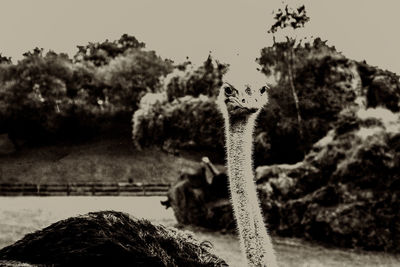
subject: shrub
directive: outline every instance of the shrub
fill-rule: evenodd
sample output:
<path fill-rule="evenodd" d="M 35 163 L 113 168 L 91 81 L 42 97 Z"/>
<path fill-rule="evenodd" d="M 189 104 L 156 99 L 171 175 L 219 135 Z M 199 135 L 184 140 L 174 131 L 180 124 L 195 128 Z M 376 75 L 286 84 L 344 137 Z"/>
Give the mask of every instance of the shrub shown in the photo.
<path fill-rule="evenodd" d="M 169 62 L 164 61 L 153 51 L 144 51 L 137 49 L 130 49 L 123 54 L 113 59 L 106 65 L 99 68 L 97 75 L 105 88 L 104 93 L 105 96 L 109 102 L 122 111 L 131 113 L 132 111 L 136 110 L 141 97 L 147 92 L 155 92 L 160 91 L 160 78 L 170 72 L 172 67 Z"/>
<path fill-rule="evenodd" d="M 73 71 L 72 64 L 66 55 L 50 52 L 43 56 L 41 49 L 36 49 L 32 52 L 26 53 L 24 59 L 20 61 L 17 65 L 8 65 L 2 69 L 1 90 L 1 94 L 0 99 L 5 103 L 4 122 L 7 128 L 12 132 L 27 135 L 43 134 L 47 132 L 55 132 L 59 128 L 60 118 L 66 115 L 70 101 L 67 96 L 68 92 L 67 87 L 68 82 L 72 81 L 72 75 Z"/>
<path fill-rule="evenodd" d="M 126 129 L 129 129 L 129 117 L 132 111 L 136 109 L 139 100 L 147 92 L 160 91 L 160 77 L 170 72 L 172 68 L 171 61 L 163 60 L 153 51 L 143 51 L 144 44 L 137 41 L 134 37 L 123 35 L 119 41 L 98 43 L 92 43 L 84 47 L 80 47 L 74 62 L 64 54 L 58 54 L 51 51 L 45 54 L 42 49 L 37 48 L 24 54 L 24 58 L 16 64 L 12 64 L 9 59 L 0 56 L 0 131 L 9 133 L 12 137 L 17 137 L 37 143 L 44 140 L 79 137 L 86 135 L 90 136 L 105 128 L 113 129 L 122 119 L 126 118 Z"/>
<path fill-rule="evenodd" d="M 301 160 L 315 142 L 324 136 L 332 127 L 332 123 L 336 121 L 339 113 L 342 109 L 354 104 L 356 98 L 362 95 L 362 88 L 361 79 L 358 73 L 356 64 L 352 61 L 347 59 L 333 48 L 328 46 L 318 38 L 312 44 L 308 43 L 303 46 L 296 47 L 294 51 L 297 59 L 294 63 L 294 81 L 299 101 L 299 107 L 302 118 L 302 126 L 298 124 L 295 104 L 287 78 L 287 66 L 279 61 L 284 54 L 287 47 L 280 43 L 276 43 L 274 47 L 263 49 L 259 61 L 263 66 L 264 73 L 271 77 L 276 77 L 276 84 L 272 86 L 269 92 L 270 103 L 266 107 L 259 119 L 260 130 L 264 131 L 268 136 L 270 143 L 269 157 L 262 157 L 265 159 L 260 164 L 280 163 L 284 162 L 293 163 Z M 303 135 L 301 138 L 299 127 L 302 127 Z"/>
<path fill-rule="evenodd" d="M 223 125 L 223 119 L 215 103 L 215 98 L 202 95 L 198 97 L 188 96 L 178 98 L 171 102 L 167 102 L 167 98 L 165 94 L 160 94 L 162 100 L 157 100 L 153 95 L 145 95 L 143 99 L 153 99 L 153 103 L 142 101 L 138 110 L 134 113 L 132 121 L 133 123 L 133 138 L 135 143 L 139 146 L 154 144 L 164 145 L 169 142 L 175 147 L 181 148 L 188 147 L 216 149 L 218 151 L 223 151 L 224 138 Z"/>
<path fill-rule="evenodd" d="M 197 97 L 201 94 L 209 96 L 218 96 L 218 90 L 221 85 L 222 76 L 226 70 L 226 66 L 218 63 L 214 64 L 210 55 L 205 62 L 199 67 L 195 69 L 193 65 L 189 62 L 188 63 L 178 67 L 164 79 L 163 83 L 164 85 L 164 89 L 167 93 L 168 99 L 170 102 L 174 99 L 189 95 Z"/>

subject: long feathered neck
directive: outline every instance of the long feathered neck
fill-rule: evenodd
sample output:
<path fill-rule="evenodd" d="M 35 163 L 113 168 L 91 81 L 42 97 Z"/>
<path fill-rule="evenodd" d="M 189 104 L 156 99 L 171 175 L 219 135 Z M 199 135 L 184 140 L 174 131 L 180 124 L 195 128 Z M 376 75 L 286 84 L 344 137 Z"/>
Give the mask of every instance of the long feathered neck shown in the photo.
<path fill-rule="evenodd" d="M 276 259 L 271 241 L 266 229 L 261 212 L 254 179 L 252 159 L 252 137 L 255 120 L 258 114 L 254 114 L 249 117 L 243 119 L 239 121 L 231 121 L 225 117 L 226 126 L 227 152 L 228 170 L 232 203 L 240 238 L 241 248 L 245 255 L 247 260 L 248 266 L 260 266 L 277 267 Z"/>

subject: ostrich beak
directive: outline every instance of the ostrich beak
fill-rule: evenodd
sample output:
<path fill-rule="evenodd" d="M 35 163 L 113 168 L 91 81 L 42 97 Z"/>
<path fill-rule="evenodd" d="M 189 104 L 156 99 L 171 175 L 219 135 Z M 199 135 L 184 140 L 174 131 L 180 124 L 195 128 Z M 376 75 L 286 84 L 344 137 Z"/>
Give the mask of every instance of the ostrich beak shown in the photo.
<path fill-rule="evenodd" d="M 248 107 L 240 102 L 239 102 L 237 98 L 233 97 L 230 97 L 226 98 L 225 102 L 229 111 L 230 110 L 236 111 L 237 110 L 241 110 L 241 112 L 252 113 L 258 112 L 256 111 L 259 109 L 252 107 Z"/>

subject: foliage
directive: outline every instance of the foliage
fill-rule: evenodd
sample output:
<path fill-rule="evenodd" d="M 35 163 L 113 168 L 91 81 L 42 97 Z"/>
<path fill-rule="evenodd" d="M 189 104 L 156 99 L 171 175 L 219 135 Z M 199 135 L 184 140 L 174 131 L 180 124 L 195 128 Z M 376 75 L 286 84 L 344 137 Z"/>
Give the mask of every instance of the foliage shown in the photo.
<path fill-rule="evenodd" d="M 271 27 L 269 31 L 269 32 L 273 33 L 277 32 L 279 28 L 282 29 L 289 27 L 290 27 L 294 29 L 300 28 L 305 26 L 303 25 L 311 19 L 306 15 L 306 10 L 304 5 L 301 6 L 296 9 L 289 8 L 287 4 L 284 9 L 278 9 L 274 17 L 275 22 Z"/>
<path fill-rule="evenodd" d="M 11 58 L 3 56 L 0 52 L 0 64 L 7 63 L 5 64 L 10 63 L 11 63 Z"/>
<path fill-rule="evenodd" d="M 208 97 L 200 94 L 198 97 L 188 96 L 178 98 L 169 103 L 165 95 L 158 98 L 159 100 L 154 96 L 144 97 L 144 99 L 152 99 L 152 103 L 141 101 L 141 108 L 136 111 L 133 116 L 133 138 L 135 143 L 140 147 L 144 145 L 157 144 L 164 146 L 171 146 L 181 148 L 204 148 L 215 149 L 219 151 L 223 151 L 223 120 L 216 105 L 214 97 Z"/>
<path fill-rule="evenodd" d="M 218 94 L 218 90 L 226 66 L 217 63 L 210 56 L 196 69 L 189 61 L 174 65 L 172 61 L 162 59 L 153 51 L 144 50 L 144 44 L 125 34 L 117 41 L 90 44 L 80 50 L 72 61 L 66 54 L 46 53 L 37 48 L 24 54 L 24 58 L 15 64 L 5 57 L 1 57 L 3 62 L 0 66 L 0 131 L 31 140 L 79 136 L 95 133 L 105 127 L 111 129 L 122 120 L 129 130 L 129 116 L 139 108 L 140 112 L 135 114 L 134 137 L 142 146 L 154 142 L 161 145 L 172 140 L 179 146 L 194 144 L 222 148 L 222 128 L 210 119 L 219 115 L 211 99 Z M 314 143 L 326 134 L 332 126 L 341 110 L 353 104 L 360 96 L 367 107 L 385 106 L 393 111 L 399 111 L 399 77 L 395 74 L 372 67 L 363 62 L 355 62 L 348 59 L 317 37 L 313 42 L 302 43 L 292 47 L 286 42 L 275 42 L 273 46 L 262 48 L 259 62 L 265 75 L 275 80 L 269 91 L 270 102 L 260 116 L 256 136 L 256 165 L 283 162 L 295 162 L 301 160 Z M 285 58 L 291 48 L 293 53 L 291 68 L 298 98 L 299 108 L 303 118 L 303 135 L 300 139 L 295 105 L 288 76 L 290 70 Z M 146 108 L 138 105 L 143 96 L 151 93 L 165 93 L 166 100 L 156 108 L 151 105 Z M 188 100 L 185 96 L 204 100 Z"/>
<path fill-rule="evenodd" d="M 166 77 L 164 81 L 164 89 L 167 93 L 169 101 L 187 95 L 191 95 L 196 97 L 201 94 L 211 96 L 215 96 L 218 94 L 218 90 L 221 83 L 222 77 L 226 70 L 226 66 L 219 63 L 214 64 L 211 56 L 209 56 L 200 67 L 194 70 L 194 66 L 189 62 L 177 67 L 174 72 L 173 72 Z"/>
<path fill-rule="evenodd" d="M 294 103 L 297 119 L 300 142 L 303 142 L 304 137 L 304 125 L 301 112 L 300 110 L 298 94 L 294 81 L 294 77 L 296 74 L 294 68 L 294 62 L 296 58 L 296 54 L 294 52 L 294 47 L 296 42 L 296 38 L 288 36 L 286 36 L 286 41 L 284 44 L 285 47 L 282 58 L 281 58 L 286 65 L 287 69 L 287 73 L 286 77 L 291 90 L 292 98 L 293 96 Z M 278 29 L 292 28 L 294 31 L 298 28 L 304 27 L 304 24 L 310 20 L 306 13 L 305 7 L 304 5 L 294 10 L 290 8 L 286 5 L 284 10 L 279 9 L 274 18 L 276 22 L 273 24 L 268 32 L 273 34 L 277 32 Z M 275 45 L 275 35 L 273 38 Z"/>
<path fill-rule="evenodd" d="M 257 60 L 261 67 L 261 71 L 270 77 L 272 76 L 277 83 L 282 83 L 287 79 L 288 71 L 288 67 L 285 59 L 285 55 L 290 48 L 288 42 L 275 42 L 272 46 L 261 49 L 261 55 Z M 295 56 L 293 59 L 293 66 L 295 74 L 300 69 L 302 69 L 309 59 L 313 59 L 317 60 L 326 56 L 336 56 L 341 55 L 335 48 L 335 47 L 327 45 L 327 42 L 318 37 L 311 42 L 300 43 L 293 47 Z"/>
<path fill-rule="evenodd" d="M 170 63 L 162 60 L 154 51 L 143 51 L 139 49 L 129 49 L 123 54 L 113 59 L 106 65 L 98 68 L 98 75 L 103 83 L 105 88 L 104 93 L 105 101 L 109 102 L 121 110 L 131 112 L 136 109 L 141 97 L 147 92 L 155 92 L 160 90 L 160 77 L 166 75 L 171 71 L 172 67 Z"/>
<path fill-rule="evenodd" d="M 146 145 L 157 144 L 167 149 L 173 148 L 194 147 L 212 148 L 223 152 L 223 133 L 222 128 L 223 122 L 219 120 L 220 116 L 215 101 L 222 78 L 227 67 L 218 63 L 216 65 L 210 55 L 201 66 L 195 69 L 189 61 L 176 66 L 173 72 L 166 76 L 163 82 L 162 92 L 157 94 L 151 93 L 147 93 L 141 100 L 138 110 L 134 113 L 132 118 L 133 130 L 132 135 L 134 143 L 138 149 Z"/>
<path fill-rule="evenodd" d="M 334 129 L 330 130 L 327 135 L 316 143 L 303 162 L 291 166 L 285 165 L 264 166 L 257 169 L 259 187 L 262 205 L 269 218 L 270 229 L 281 235 L 303 237 L 343 247 L 353 248 L 357 247 L 372 250 L 399 251 L 398 229 L 400 229 L 398 208 L 400 203 L 399 154 L 400 142 L 399 144 L 400 120 L 399 115 L 384 108 L 368 109 L 352 107 L 342 111 L 334 125 Z"/>
<path fill-rule="evenodd" d="M 370 66 L 364 62 L 357 62 L 350 60 L 345 57 L 333 47 L 328 45 L 318 37 L 314 41 L 296 45 L 293 50 L 295 55 L 293 63 L 294 82 L 299 100 L 299 108 L 303 118 L 303 125 L 304 135 L 301 142 L 299 137 L 295 105 L 291 93 L 290 85 L 287 78 L 289 70 L 284 60 L 286 51 L 290 48 L 286 42 L 276 42 L 273 46 L 264 48 L 258 61 L 262 67 L 262 71 L 270 78 L 275 80 L 269 91 L 270 102 L 260 117 L 260 129 L 268 143 L 264 147 L 264 151 L 268 151 L 268 155 L 262 155 L 257 159 L 259 164 L 266 164 L 284 162 L 296 162 L 302 159 L 304 154 L 308 152 L 314 143 L 324 136 L 331 129 L 338 118 L 340 111 L 361 101 L 365 107 L 372 107 L 383 106 L 395 112 L 399 112 L 400 94 L 399 75 Z"/>
<path fill-rule="evenodd" d="M 276 78 L 276 85 L 272 85 L 269 91 L 270 102 L 259 118 L 260 130 L 266 132 L 271 146 L 269 158 L 263 157 L 261 164 L 283 162 L 295 162 L 301 160 L 304 154 L 311 148 L 312 144 L 325 135 L 337 118 L 337 114 L 344 108 L 353 103 L 357 95 L 361 95 L 360 80 L 355 64 L 337 52 L 334 47 L 330 47 L 318 37 L 311 43 L 299 44 L 294 48 L 295 60 L 293 66 L 295 76 L 293 77 L 299 102 L 299 109 L 302 115 L 303 135 L 300 139 L 299 127 L 296 109 L 289 81 L 287 80 L 288 66 L 282 61 L 288 48 L 287 42 L 275 43 L 272 47 L 264 48 L 261 52 L 261 57 L 257 60 L 262 66 L 262 70 L 267 76 Z"/>
<path fill-rule="evenodd" d="M 304 136 L 300 139 L 295 107 L 289 83 L 287 79 L 287 65 L 281 62 L 285 49 L 289 49 L 286 43 L 275 43 L 273 47 L 264 48 L 258 61 L 262 65 L 262 70 L 267 76 L 276 78 L 276 84 L 272 85 L 269 91 L 269 103 L 260 114 L 255 132 L 255 166 L 276 163 L 288 163 L 300 161 L 313 145 L 331 129 L 338 118 L 338 114 L 344 109 L 356 105 L 358 98 L 365 99 L 368 91 L 372 90 L 370 86 L 363 87 L 366 74 L 360 71 L 360 64 L 346 58 L 333 47 L 327 45 L 325 41 L 318 38 L 309 43 L 298 44 L 293 50 L 296 55 L 293 67 L 295 71 L 294 81 L 297 88 L 299 100 L 299 107 L 303 117 L 303 126 Z M 164 80 L 164 89 L 166 93 L 164 100 L 153 106 L 140 107 L 133 117 L 134 132 L 133 137 L 138 147 L 154 143 L 162 145 L 167 142 L 170 146 L 183 147 L 190 143 L 208 146 L 212 144 L 218 144 L 220 139 L 215 136 L 222 136 L 222 130 L 216 129 L 211 131 L 211 136 L 200 134 L 196 136 L 193 132 L 201 128 L 200 124 L 190 122 L 200 121 L 191 116 L 196 104 L 189 108 L 178 96 L 185 95 L 197 95 L 188 84 L 191 79 L 205 77 L 197 73 L 203 73 L 203 66 L 194 71 L 188 68 L 192 65 L 188 63 L 179 68 L 184 70 L 176 70 Z M 370 83 L 383 73 L 373 68 L 376 72 L 371 73 Z M 214 129 L 216 123 L 203 118 L 204 124 Z M 383 86 L 381 91 L 390 93 L 395 90 L 398 83 L 394 83 L 392 90 L 387 90 Z M 211 114 L 219 114 L 217 108 L 210 105 Z M 171 114 L 171 105 L 175 107 L 177 116 Z M 218 68 L 213 68 L 216 73 L 213 77 L 219 77 Z M 171 131 L 165 131 L 165 125 L 171 125 Z M 381 103 L 389 103 L 388 100 L 381 100 Z M 211 93 L 212 97 L 217 93 Z M 198 113 L 202 114 L 203 110 Z"/>
<path fill-rule="evenodd" d="M 68 92 L 67 85 L 72 79 L 72 75 L 73 71 L 71 62 L 66 55 L 58 55 L 53 52 L 49 52 L 44 57 L 41 49 L 36 48 L 31 52 L 25 53 L 23 59 L 16 65 L 9 65 L 3 68 L 1 99 L 3 103 L 2 106 L 6 107 L 3 114 L 3 118 L 9 118 L 6 122 L 11 131 L 19 129 L 19 131 L 36 129 L 38 131 L 46 130 L 53 131 L 57 126 L 57 120 L 66 113 L 66 108 L 69 104 L 67 96 Z"/>
<path fill-rule="evenodd" d="M 383 106 L 389 109 L 394 112 L 400 112 L 400 76 L 394 73 L 389 71 L 385 71 L 369 65 L 365 62 L 357 62 L 358 73 L 359 72 L 362 79 L 362 84 L 364 88 L 366 88 L 365 92 L 366 96 L 366 103 L 368 107 L 372 107 Z"/>
<path fill-rule="evenodd" d="M 58 54 L 51 51 L 45 54 L 42 49 L 37 48 L 24 54 L 23 59 L 14 64 L 5 59 L 6 64 L 0 64 L 0 131 L 9 133 L 12 139 L 19 138 L 37 143 L 44 140 L 80 137 L 92 134 L 105 127 L 112 129 L 121 119 L 128 118 L 137 105 L 142 95 L 149 91 L 155 91 L 160 90 L 160 77 L 170 72 L 172 68 L 171 61 L 163 60 L 152 51 L 141 50 L 145 45 L 137 41 L 135 37 L 124 35 L 118 41 L 98 43 L 92 43 L 85 47 L 81 47 L 73 62 L 66 54 Z M 129 129 L 129 119 L 127 119 L 125 128 Z"/>
<path fill-rule="evenodd" d="M 84 61 L 93 63 L 96 66 L 102 66 L 108 64 L 110 60 L 118 56 L 123 54 L 126 50 L 131 49 L 141 49 L 145 47 L 144 43 L 138 41 L 134 36 L 130 36 L 124 33 L 119 40 L 111 42 L 107 40 L 101 43 L 93 43 L 91 42 L 85 46 L 77 46 L 78 52 L 74 56 L 74 60 L 78 62 Z"/>

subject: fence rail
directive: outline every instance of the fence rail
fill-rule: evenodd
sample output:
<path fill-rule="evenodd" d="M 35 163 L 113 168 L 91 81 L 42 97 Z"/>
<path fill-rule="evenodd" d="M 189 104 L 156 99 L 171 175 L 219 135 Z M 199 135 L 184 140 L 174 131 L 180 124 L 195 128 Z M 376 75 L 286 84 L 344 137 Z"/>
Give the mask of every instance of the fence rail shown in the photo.
<path fill-rule="evenodd" d="M 127 183 L 122 182 L 118 183 L 77 183 L 55 184 L 12 183 L 0 183 L 0 195 L 3 196 L 91 196 L 89 195 L 98 196 L 165 196 L 170 188 L 170 184 L 156 184 L 134 183 Z"/>

